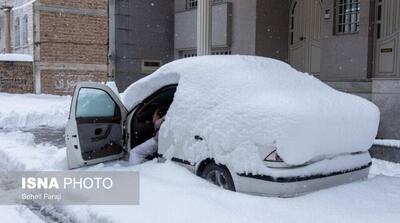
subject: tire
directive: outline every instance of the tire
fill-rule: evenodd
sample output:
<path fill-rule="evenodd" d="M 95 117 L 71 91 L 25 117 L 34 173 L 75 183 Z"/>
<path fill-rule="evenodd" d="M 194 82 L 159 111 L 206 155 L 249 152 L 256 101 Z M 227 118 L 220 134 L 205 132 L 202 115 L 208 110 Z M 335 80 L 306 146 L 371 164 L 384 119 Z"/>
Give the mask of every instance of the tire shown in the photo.
<path fill-rule="evenodd" d="M 235 191 L 235 188 L 233 180 L 231 175 L 227 167 L 220 165 L 218 165 L 214 162 L 210 162 L 204 169 L 201 174 L 200 176 L 211 183 L 212 183 L 224 189 L 230 190 L 231 191 Z"/>

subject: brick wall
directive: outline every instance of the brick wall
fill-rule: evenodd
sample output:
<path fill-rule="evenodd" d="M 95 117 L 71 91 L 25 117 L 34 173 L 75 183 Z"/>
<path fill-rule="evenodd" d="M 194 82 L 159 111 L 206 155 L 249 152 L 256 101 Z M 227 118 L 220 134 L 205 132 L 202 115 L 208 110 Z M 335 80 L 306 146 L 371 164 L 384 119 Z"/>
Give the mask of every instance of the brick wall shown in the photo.
<path fill-rule="evenodd" d="M 98 9 L 107 9 L 107 0 L 75 0 L 71 1 L 59 0 L 41 0 L 39 1 L 43 4 L 57 5 L 74 8 L 79 8 Z"/>
<path fill-rule="evenodd" d="M 32 62 L 10 62 L 0 61 L 0 92 L 17 93 L 33 93 L 33 69 Z"/>
<path fill-rule="evenodd" d="M 53 94 L 57 94 L 62 95 L 67 94 L 71 94 L 78 82 L 84 81 L 101 82 L 105 81 L 107 78 L 107 72 L 86 71 L 82 72 L 83 71 L 65 70 L 43 70 L 41 73 L 41 84 L 43 92 L 49 92 Z"/>
<path fill-rule="evenodd" d="M 41 62 L 57 62 L 80 63 L 96 63 L 107 64 L 107 40 L 108 36 L 107 29 L 107 17 L 101 16 L 89 16 L 72 14 L 48 12 L 43 12 L 40 14 L 41 52 Z"/>
<path fill-rule="evenodd" d="M 91 81 L 102 82 L 107 81 L 108 27 L 107 0 L 78 0 L 74 1 L 54 0 L 40 0 L 40 4 L 37 8 L 38 14 L 36 19 L 39 23 L 40 30 L 38 30 L 40 40 L 35 52 L 37 67 L 36 74 L 40 76 L 41 93 L 62 94 L 71 94 L 77 83 L 81 81 Z"/>

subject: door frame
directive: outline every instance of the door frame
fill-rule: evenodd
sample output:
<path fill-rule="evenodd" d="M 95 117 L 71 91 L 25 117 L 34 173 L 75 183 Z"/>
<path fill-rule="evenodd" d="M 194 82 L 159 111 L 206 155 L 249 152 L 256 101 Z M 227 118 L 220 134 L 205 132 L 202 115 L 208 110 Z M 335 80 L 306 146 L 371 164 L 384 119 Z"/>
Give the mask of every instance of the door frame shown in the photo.
<path fill-rule="evenodd" d="M 126 118 L 128 113 L 125 107 L 119 98 L 113 90 L 107 86 L 103 84 L 96 83 L 90 82 L 82 82 L 77 85 L 74 92 L 73 98 L 71 102 L 70 110 L 69 119 L 67 123 L 65 134 L 68 167 L 71 169 L 80 167 L 118 159 L 122 158 L 126 152 L 126 142 L 121 142 L 123 148 L 121 153 L 104 157 L 88 160 L 84 160 L 82 156 L 81 145 L 79 138 L 78 126 L 76 118 L 76 112 L 79 94 L 80 90 L 85 88 L 90 89 L 95 89 L 100 90 L 108 94 L 110 97 L 119 108 L 120 110 L 121 120 L 120 124 L 121 128 L 121 133 L 122 137 L 121 140 L 124 140 L 125 134 L 125 130 L 124 126 L 126 121 Z"/>

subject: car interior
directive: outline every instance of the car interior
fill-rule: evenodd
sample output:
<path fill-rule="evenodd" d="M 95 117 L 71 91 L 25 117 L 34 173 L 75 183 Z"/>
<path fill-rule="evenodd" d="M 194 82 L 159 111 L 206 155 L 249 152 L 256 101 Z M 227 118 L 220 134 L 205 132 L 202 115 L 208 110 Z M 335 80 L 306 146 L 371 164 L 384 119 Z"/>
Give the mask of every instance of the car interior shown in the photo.
<path fill-rule="evenodd" d="M 172 103 L 176 89 L 177 85 L 170 85 L 162 88 L 150 96 L 141 103 L 136 110 L 133 116 L 131 124 L 131 147 L 133 148 L 141 144 L 151 138 L 155 136 L 156 132 L 152 120 L 153 115 L 158 108 L 165 107 L 169 108 Z M 153 157 L 147 157 L 150 159 Z"/>

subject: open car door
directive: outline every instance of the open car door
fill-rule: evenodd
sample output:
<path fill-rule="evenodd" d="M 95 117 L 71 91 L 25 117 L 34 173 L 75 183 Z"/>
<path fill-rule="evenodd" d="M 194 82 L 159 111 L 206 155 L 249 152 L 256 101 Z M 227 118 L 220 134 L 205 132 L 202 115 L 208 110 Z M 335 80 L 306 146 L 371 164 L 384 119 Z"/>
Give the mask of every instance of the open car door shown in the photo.
<path fill-rule="evenodd" d="M 107 86 L 103 84 L 91 83 L 79 83 L 75 90 L 71 106 L 70 114 L 66 130 L 65 136 L 67 148 L 67 153 L 68 165 L 70 169 L 117 159 L 123 157 L 125 152 L 124 127 L 127 111 L 116 94 Z"/>

